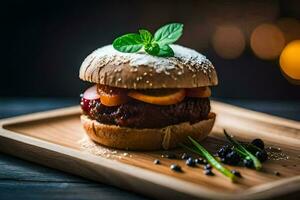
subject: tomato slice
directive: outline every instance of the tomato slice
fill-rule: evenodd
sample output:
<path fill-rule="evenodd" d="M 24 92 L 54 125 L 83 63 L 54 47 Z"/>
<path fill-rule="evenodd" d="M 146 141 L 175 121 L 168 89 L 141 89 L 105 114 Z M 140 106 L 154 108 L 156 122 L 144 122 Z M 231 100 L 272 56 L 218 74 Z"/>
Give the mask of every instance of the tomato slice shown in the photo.
<path fill-rule="evenodd" d="M 117 106 L 125 103 L 129 100 L 126 89 L 124 89 L 112 87 L 102 85 L 98 85 L 98 92 L 100 96 L 100 100 L 103 105 L 108 106 Z"/>
<path fill-rule="evenodd" d="M 149 89 L 145 90 L 132 90 L 128 92 L 128 96 L 135 99 L 148 103 L 152 104 L 161 105 L 170 105 L 178 103 L 182 101 L 185 97 L 185 90 L 183 89 Z"/>
<path fill-rule="evenodd" d="M 200 88 L 196 88 L 186 89 L 186 96 L 192 97 L 203 98 L 210 97 L 211 95 L 211 91 L 209 87 L 198 87 Z"/>

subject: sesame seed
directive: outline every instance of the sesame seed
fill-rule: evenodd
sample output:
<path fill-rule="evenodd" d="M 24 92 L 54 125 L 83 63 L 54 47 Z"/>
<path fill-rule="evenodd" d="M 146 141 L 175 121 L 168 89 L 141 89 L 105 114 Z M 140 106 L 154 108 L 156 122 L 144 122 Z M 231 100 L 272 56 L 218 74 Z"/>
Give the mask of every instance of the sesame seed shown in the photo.
<path fill-rule="evenodd" d="M 146 76 L 147 74 L 147 72 L 144 72 L 143 75 Z"/>

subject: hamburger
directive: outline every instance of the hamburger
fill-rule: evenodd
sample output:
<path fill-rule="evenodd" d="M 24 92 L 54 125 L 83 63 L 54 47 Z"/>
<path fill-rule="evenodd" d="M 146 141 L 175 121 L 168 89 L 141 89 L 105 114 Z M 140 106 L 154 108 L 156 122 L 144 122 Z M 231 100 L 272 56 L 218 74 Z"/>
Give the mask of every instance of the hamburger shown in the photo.
<path fill-rule="evenodd" d="M 178 45 L 169 45 L 175 55 L 168 57 L 154 56 L 141 51 L 130 53 L 121 52 L 115 49 L 113 45 L 108 45 L 94 51 L 85 59 L 80 68 L 79 77 L 83 80 L 95 84 L 83 93 L 81 100 L 81 106 L 82 110 L 81 121 L 88 136 L 94 141 L 105 146 L 119 149 L 138 150 L 146 150 L 169 149 L 177 147 L 180 143 L 185 141 L 187 136 L 191 136 L 199 141 L 205 138 L 212 129 L 216 115 L 210 111 L 210 103 L 209 98 L 211 94 L 210 86 L 215 86 L 218 82 L 216 71 L 211 62 L 204 56 L 194 50 Z"/>

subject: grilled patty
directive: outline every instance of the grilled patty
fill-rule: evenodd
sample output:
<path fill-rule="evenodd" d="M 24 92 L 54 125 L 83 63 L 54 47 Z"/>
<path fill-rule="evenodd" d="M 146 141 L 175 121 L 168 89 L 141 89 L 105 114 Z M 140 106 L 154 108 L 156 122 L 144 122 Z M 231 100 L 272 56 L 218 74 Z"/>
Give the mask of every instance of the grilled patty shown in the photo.
<path fill-rule="evenodd" d="M 166 106 L 162 106 L 146 103 L 140 101 L 132 100 L 125 104 L 119 106 L 109 107 L 104 105 L 99 101 L 90 101 L 90 108 L 89 112 L 85 111 L 84 110 L 84 114 L 87 114 L 91 118 L 96 120 L 101 123 L 105 124 L 109 124 L 118 125 L 123 127 L 140 128 L 161 128 L 170 125 L 177 124 L 183 122 L 189 122 L 192 124 L 200 121 L 207 118 L 208 114 L 210 111 L 210 102 L 208 98 L 194 98 L 186 97 L 183 101 L 177 104 Z"/>

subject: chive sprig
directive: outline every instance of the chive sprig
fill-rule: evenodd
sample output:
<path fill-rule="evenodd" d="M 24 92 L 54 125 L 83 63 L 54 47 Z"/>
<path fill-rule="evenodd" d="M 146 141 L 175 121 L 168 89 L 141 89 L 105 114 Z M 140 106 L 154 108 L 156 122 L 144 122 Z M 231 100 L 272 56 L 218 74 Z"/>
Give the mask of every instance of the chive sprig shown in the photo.
<path fill-rule="evenodd" d="M 211 165 L 212 166 L 221 173 L 228 178 L 233 182 L 235 182 L 237 178 L 230 170 L 226 168 L 211 154 L 200 144 L 195 140 L 192 137 L 188 136 L 189 140 L 191 141 L 194 146 L 193 147 L 189 147 L 183 144 L 181 144 L 181 146 L 188 150 L 200 155 L 201 156 L 205 158 Z"/>
<path fill-rule="evenodd" d="M 251 160 L 253 163 L 254 167 L 256 170 L 260 170 L 262 167 L 262 165 L 260 161 L 250 152 L 240 143 L 226 132 L 225 128 L 224 130 L 224 134 L 226 138 L 234 147 L 234 151 L 235 151 L 242 157 L 247 160 Z"/>

